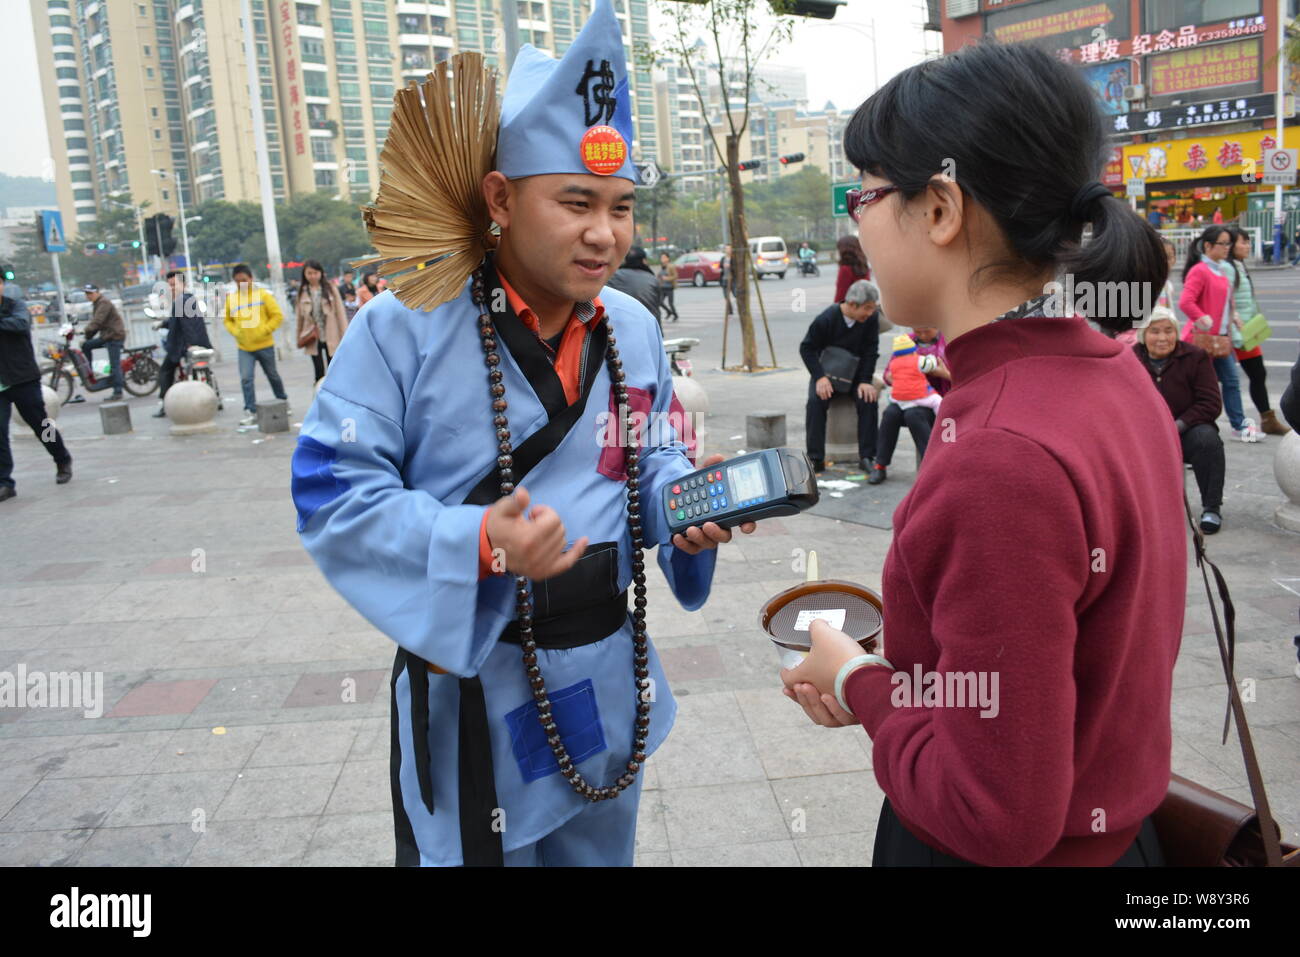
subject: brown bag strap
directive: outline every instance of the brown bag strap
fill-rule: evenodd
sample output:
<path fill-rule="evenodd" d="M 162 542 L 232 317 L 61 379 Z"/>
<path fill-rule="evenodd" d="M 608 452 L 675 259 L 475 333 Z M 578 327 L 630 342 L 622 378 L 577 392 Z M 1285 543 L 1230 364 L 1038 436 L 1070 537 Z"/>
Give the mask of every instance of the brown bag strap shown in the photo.
<path fill-rule="evenodd" d="M 1225 716 L 1223 740 L 1226 745 L 1228 727 L 1233 715 L 1236 719 L 1236 725 L 1256 815 L 1258 819 L 1268 867 L 1280 867 L 1283 863 L 1278 831 L 1271 814 L 1257 757 L 1254 749 L 1234 673 L 1235 635 L 1235 612 L 1225 580 L 1216 565 L 1206 557 L 1204 536 L 1194 520 L 1191 507 L 1184 488 L 1184 505 L 1193 540 L 1197 564 L 1202 573 L 1229 694 L 1228 710 Z M 1221 627 L 1206 569 L 1207 565 L 1213 571 L 1224 612 L 1227 637 Z"/>

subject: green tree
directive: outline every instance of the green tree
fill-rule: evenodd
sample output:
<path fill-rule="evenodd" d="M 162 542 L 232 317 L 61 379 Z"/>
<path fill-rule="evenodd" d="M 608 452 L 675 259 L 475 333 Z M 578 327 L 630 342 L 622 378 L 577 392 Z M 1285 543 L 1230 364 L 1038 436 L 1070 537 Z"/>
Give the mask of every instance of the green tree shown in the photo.
<path fill-rule="evenodd" d="M 658 244 L 657 237 L 664 234 L 660 229 L 660 222 L 664 212 L 672 206 L 677 198 L 677 180 L 666 178 L 661 178 L 654 188 L 643 188 L 637 191 L 637 217 L 638 229 L 648 228 L 647 238 L 643 241 L 645 246 L 650 247 Z"/>
<path fill-rule="evenodd" d="M 306 193 L 294 197 L 286 204 L 277 208 L 277 220 L 282 251 L 287 261 L 297 261 L 305 257 L 318 258 L 301 248 L 301 236 L 308 227 L 318 224 L 334 224 L 343 229 L 348 223 L 361 224 L 361 215 L 358 207 L 350 202 L 342 201 L 323 193 Z"/>
<path fill-rule="evenodd" d="M 249 236 L 263 233 L 261 206 L 247 201 L 236 203 L 223 200 L 211 200 L 200 205 L 194 212 L 203 218 L 190 231 L 190 247 L 196 264 L 218 263 L 229 264 L 241 261 L 241 247 Z"/>
<path fill-rule="evenodd" d="M 50 254 L 42 250 L 40 242 L 40 231 L 33 219 L 30 228 L 23 229 L 17 233 L 14 254 L 5 262 L 12 267 L 15 273 L 15 281 L 29 294 L 39 286 L 46 283 L 53 283 L 54 277 Z"/>
<path fill-rule="evenodd" d="M 261 229 L 243 238 L 239 246 L 238 255 L 234 258 L 240 262 L 248 264 L 256 276 L 263 278 L 268 275 L 267 264 L 268 255 L 266 246 L 265 235 Z"/>
<path fill-rule="evenodd" d="M 314 259 L 320 261 L 328 275 L 334 275 L 341 261 L 362 258 L 370 249 L 369 236 L 360 220 L 339 220 L 315 223 L 304 228 L 298 235 L 295 260 Z"/>

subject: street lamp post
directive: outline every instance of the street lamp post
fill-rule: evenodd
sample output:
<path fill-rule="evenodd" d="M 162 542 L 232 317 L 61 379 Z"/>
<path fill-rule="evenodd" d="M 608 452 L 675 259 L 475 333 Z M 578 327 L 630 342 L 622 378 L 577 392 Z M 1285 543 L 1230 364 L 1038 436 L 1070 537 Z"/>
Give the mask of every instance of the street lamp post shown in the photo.
<path fill-rule="evenodd" d="M 151 172 L 165 179 L 170 176 L 175 186 L 181 222 L 183 250 L 186 262 L 185 273 L 186 288 L 192 288 L 191 260 L 189 247 L 182 188 L 178 177 L 166 170 L 160 169 L 152 169 Z"/>

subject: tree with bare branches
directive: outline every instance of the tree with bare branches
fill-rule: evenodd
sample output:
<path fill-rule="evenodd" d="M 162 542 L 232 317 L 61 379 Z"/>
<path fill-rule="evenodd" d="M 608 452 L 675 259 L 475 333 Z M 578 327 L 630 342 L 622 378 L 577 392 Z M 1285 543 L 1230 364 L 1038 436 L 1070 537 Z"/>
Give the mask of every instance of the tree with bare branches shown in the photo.
<path fill-rule="evenodd" d="M 644 51 L 650 59 L 673 58 L 689 78 L 692 89 L 700 105 L 705 131 L 720 163 L 730 201 L 728 233 L 733 249 L 733 273 L 738 279 L 735 286 L 736 308 L 741 330 L 743 372 L 758 369 L 757 344 L 751 310 L 748 278 L 751 272 L 743 186 L 739 166 L 742 138 L 746 132 L 757 80 L 756 71 L 761 62 L 791 37 L 793 21 L 772 12 L 793 12 L 790 0 L 711 0 L 707 3 L 686 3 L 660 0 L 659 6 L 669 20 L 668 36 L 656 50 Z M 716 83 L 720 108 L 716 117 L 711 114 L 710 84 Z"/>

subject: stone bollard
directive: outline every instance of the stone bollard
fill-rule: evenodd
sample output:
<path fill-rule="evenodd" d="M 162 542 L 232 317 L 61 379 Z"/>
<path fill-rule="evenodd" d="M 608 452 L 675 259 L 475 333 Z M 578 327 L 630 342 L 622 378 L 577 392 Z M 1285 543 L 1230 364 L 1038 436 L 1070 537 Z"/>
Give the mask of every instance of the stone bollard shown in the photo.
<path fill-rule="evenodd" d="M 696 462 L 702 461 L 705 456 L 704 449 L 706 433 L 703 423 L 708 413 L 709 403 L 707 394 L 703 387 L 691 376 L 672 376 L 672 382 L 675 395 L 688 419 L 686 423 L 671 423 L 682 440 L 687 440 L 683 435 L 688 424 L 696 442 Z"/>
<path fill-rule="evenodd" d="M 290 428 L 288 418 L 288 405 L 287 400 L 275 399 L 258 403 L 257 412 L 257 422 L 259 431 L 264 433 L 287 432 Z"/>
<path fill-rule="evenodd" d="M 164 400 L 164 409 L 171 424 L 170 435 L 184 435 L 216 431 L 217 427 L 215 420 L 219 402 L 216 392 L 205 382 L 194 380 L 186 380 L 176 383 L 168 390 Z"/>
<path fill-rule="evenodd" d="M 1274 522 L 1283 529 L 1300 532 L 1300 433 L 1293 429 L 1281 438 L 1274 460 L 1274 472 L 1276 480 L 1288 500 L 1278 507 L 1274 516 Z"/>
<path fill-rule="evenodd" d="M 825 448 L 828 461 L 842 461 L 847 460 L 853 463 L 855 468 L 858 458 L 858 418 L 856 404 L 852 394 L 837 394 L 831 399 L 827 415 L 826 444 Z"/>
<path fill-rule="evenodd" d="M 753 413 L 746 415 L 746 451 L 754 451 L 771 448 L 779 448 L 787 445 L 787 438 L 785 417 L 783 413 L 766 411 Z"/>
<path fill-rule="evenodd" d="M 52 421 L 56 421 L 61 410 L 61 403 L 57 393 L 53 389 L 46 385 L 42 384 L 42 393 L 46 418 Z"/>
<path fill-rule="evenodd" d="M 117 401 L 107 401 L 100 404 L 99 409 L 103 431 L 105 435 L 123 434 L 133 432 L 129 408 L 126 402 L 119 400 Z"/>

